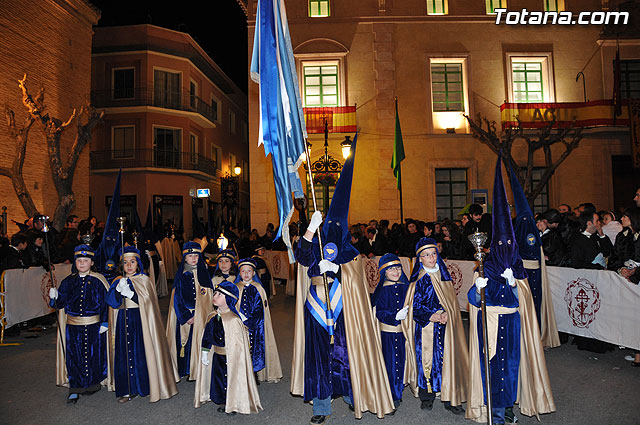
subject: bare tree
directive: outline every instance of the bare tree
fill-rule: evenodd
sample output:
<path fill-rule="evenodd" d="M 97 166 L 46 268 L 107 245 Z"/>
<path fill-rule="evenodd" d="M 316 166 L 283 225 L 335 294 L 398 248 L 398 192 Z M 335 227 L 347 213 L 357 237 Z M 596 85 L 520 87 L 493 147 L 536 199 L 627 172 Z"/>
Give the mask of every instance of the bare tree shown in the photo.
<path fill-rule="evenodd" d="M 528 202 L 532 207 L 534 201 L 549 181 L 558 167 L 579 144 L 583 137 L 581 128 L 575 128 L 573 124 L 564 128 L 554 129 L 555 121 L 549 122 L 546 126 L 539 129 L 533 135 L 525 134 L 518 118 L 518 127 L 507 127 L 500 136 L 496 131 L 496 121 L 490 121 L 485 117 L 481 117 L 479 113 L 475 120 L 465 115 L 472 130 L 472 136 L 489 147 L 496 154 L 501 153 L 505 167 L 513 169 L 522 187 Z M 527 149 L 527 160 L 526 167 L 521 168 L 512 156 L 513 144 L 519 140 L 525 141 Z M 545 162 L 543 174 L 535 186 L 531 185 L 533 181 L 534 160 L 535 152 L 542 149 Z M 551 147 L 556 144 L 563 144 L 564 150 L 554 162 Z"/>
<path fill-rule="evenodd" d="M 52 117 L 45 111 L 44 94 L 44 88 L 40 89 L 37 96 L 33 98 L 28 91 L 25 74 L 22 80 L 17 81 L 22 91 L 22 101 L 29 114 L 29 128 L 33 122 L 39 122 L 44 133 L 47 142 L 49 162 L 54 184 L 58 197 L 58 202 L 54 214 L 53 220 L 55 228 L 62 228 L 65 220 L 75 205 L 75 197 L 72 187 L 74 174 L 78 159 L 84 148 L 90 140 L 93 128 L 102 120 L 103 112 L 98 113 L 87 100 L 78 113 L 74 108 L 70 117 L 64 122 L 56 117 Z M 76 119 L 77 131 L 73 144 L 63 162 L 61 148 L 61 138 L 64 131 L 72 124 Z M 26 147 L 26 132 L 22 139 L 15 139 L 23 143 L 22 150 L 22 162 L 24 159 L 24 151 Z M 31 203 L 30 207 L 35 213 L 35 207 L 27 192 L 25 192 Z M 30 215 L 29 210 L 25 206 L 25 212 Z M 14 165 L 19 160 L 17 155 Z"/>
<path fill-rule="evenodd" d="M 14 139 L 16 150 L 12 166 L 10 167 L 0 167 L 0 175 L 7 176 L 12 180 L 13 188 L 27 215 L 32 216 L 37 210 L 26 185 L 24 181 L 22 173 L 24 162 L 29 131 L 35 120 L 31 115 L 26 118 L 21 128 L 18 128 L 15 121 L 15 113 L 5 104 L 5 115 L 7 122 L 9 135 Z"/>

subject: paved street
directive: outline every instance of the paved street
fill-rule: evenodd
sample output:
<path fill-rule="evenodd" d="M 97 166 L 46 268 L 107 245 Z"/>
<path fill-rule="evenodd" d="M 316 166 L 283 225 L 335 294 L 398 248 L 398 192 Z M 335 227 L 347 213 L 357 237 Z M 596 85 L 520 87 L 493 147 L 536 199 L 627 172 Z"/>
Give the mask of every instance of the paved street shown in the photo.
<path fill-rule="evenodd" d="M 171 399 L 152 404 L 145 399 L 138 398 L 124 405 L 118 404 L 114 394 L 103 390 L 91 396 L 81 397 L 76 406 L 65 404 L 67 390 L 54 386 L 56 328 L 45 330 L 36 338 L 26 338 L 30 333 L 24 333 L 19 337 L 7 338 L 7 342 L 22 342 L 21 346 L 0 347 L 0 424 L 73 424 L 80 423 L 103 424 L 138 424 L 142 423 L 165 424 L 236 424 L 247 423 L 306 424 L 311 416 L 311 407 L 289 393 L 294 299 L 285 295 L 283 287 L 272 303 L 273 321 L 285 377 L 279 384 L 260 384 L 259 389 L 264 411 L 257 415 L 238 415 L 230 417 L 215 411 L 215 405 L 209 403 L 198 409 L 193 408 L 194 383 L 184 381 L 178 384 L 179 394 Z M 578 350 L 574 345 L 566 344 L 547 353 L 547 363 L 558 412 L 540 417 L 543 424 L 640 424 L 640 368 L 632 368 L 622 357 L 632 352 L 618 350 L 601 355 Z M 456 424 L 472 423 L 445 411 L 441 403 L 436 403 L 432 412 L 421 411 L 417 400 L 406 389 L 404 402 L 395 415 L 379 421 L 374 415 L 366 413 L 361 421 L 356 421 L 341 399 L 334 402 L 334 413 L 329 424 L 407 424 L 411 423 Z M 521 424 L 535 424 L 538 420 L 518 415 Z M 168 298 L 162 298 L 161 303 L 164 318 L 168 304 Z"/>

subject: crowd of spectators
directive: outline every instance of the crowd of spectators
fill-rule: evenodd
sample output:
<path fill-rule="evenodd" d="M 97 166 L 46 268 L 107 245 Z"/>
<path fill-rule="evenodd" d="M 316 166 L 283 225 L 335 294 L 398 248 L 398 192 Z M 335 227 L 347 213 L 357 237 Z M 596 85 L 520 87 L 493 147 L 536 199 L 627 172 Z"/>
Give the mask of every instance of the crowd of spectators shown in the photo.
<path fill-rule="evenodd" d="M 45 270 L 49 271 L 49 258 L 52 264 L 59 263 L 70 263 L 73 259 L 74 247 L 87 241 L 96 249 L 99 245 L 104 227 L 104 222 L 98 222 L 93 216 L 81 221 L 77 215 L 71 215 L 67 218 L 63 229 L 58 231 L 41 214 L 36 214 L 23 223 L 19 223 L 20 230 L 9 238 L 5 237 L 0 238 L 0 271 L 12 269 L 42 266 Z M 43 231 L 46 223 L 47 232 Z"/>

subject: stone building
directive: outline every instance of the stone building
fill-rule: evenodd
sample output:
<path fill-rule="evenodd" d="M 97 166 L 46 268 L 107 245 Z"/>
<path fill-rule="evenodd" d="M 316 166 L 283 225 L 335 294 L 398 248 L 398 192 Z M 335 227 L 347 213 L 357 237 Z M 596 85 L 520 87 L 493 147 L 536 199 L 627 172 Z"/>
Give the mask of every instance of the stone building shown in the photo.
<path fill-rule="evenodd" d="M 22 103 L 22 94 L 17 82 L 27 73 L 27 86 L 34 97 L 42 86 L 45 90 L 45 104 L 50 115 L 65 120 L 69 118 L 74 108 L 80 108 L 91 91 L 91 51 L 92 27 L 99 20 L 100 12 L 86 0 L 46 0 L 35 2 L 19 0 L 0 1 L 0 55 L 2 66 L 0 77 L 0 102 L 15 112 L 16 125 L 20 128 L 27 117 L 27 112 Z M 38 123 L 34 123 L 29 132 L 23 176 L 28 190 L 38 211 L 52 216 L 58 201 L 50 170 L 47 147 L 44 134 Z M 89 149 L 86 147 L 77 164 L 73 186 L 76 202 L 73 213 L 84 218 L 89 214 Z M 6 206 L 9 220 L 8 235 L 14 234 L 18 229 L 11 221 L 24 222 L 26 214 L 15 193 L 10 178 L 0 175 L 0 206 Z M 6 120 L 3 115 L 0 125 L 0 167 L 11 167 L 15 153 L 15 143 L 9 134 Z M 63 155 L 73 142 L 75 126 L 71 126 L 62 139 Z"/>
<path fill-rule="evenodd" d="M 622 66 L 623 98 L 639 97 L 640 38 L 637 34 L 615 35 L 622 26 L 612 33 L 603 32 L 604 12 L 613 10 L 621 2 L 593 0 L 402 0 L 357 0 L 346 2 L 334 0 L 285 0 L 304 107 L 354 106 L 359 135 L 350 212 L 350 222 L 365 222 L 373 218 L 400 222 L 399 196 L 390 166 L 395 128 L 395 100 L 396 96 L 407 158 L 402 164 L 404 217 L 426 220 L 454 216 L 470 199 L 471 191 L 485 189 L 491 196 L 495 156 L 490 149 L 473 138 L 462 114 L 486 116 L 500 127 L 502 104 L 538 102 L 541 112 L 569 107 L 556 103 L 576 102 L 578 107 L 590 106 L 583 102 L 612 98 L 615 52 L 619 44 Z M 614 126 L 605 120 L 611 118 L 612 106 L 600 113 L 598 124 L 585 129 L 581 146 L 562 163 L 536 203 L 536 211 L 566 203 L 594 202 L 598 208 L 609 209 L 630 204 L 633 192 L 629 168 L 632 151 L 628 123 L 622 115 Z M 251 176 L 251 226 L 261 229 L 269 222 L 278 222 L 270 162 L 256 142 L 258 133 L 258 85 L 249 82 L 249 128 Z M 595 12 L 593 24 L 545 25 L 506 25 L 504 16 L 498 25 L 494 9 L 502 7 L 512 11 L 569 11 L 573 20 L 583 11 Z M 328 139 L 330 155 L 339 158 L 339 145 L 347 133 L 331 132 Z M 313 162 L 323 153 L 323 134 L 310 134 Z M 257 1 L 247 1 L 251 55 Z M 518 147 L 513 151 L 522 165 L 526 164 L 525 150 Z M 535 158 L 537 167 L 545 162 L 542 156 Z M 626 28 L 637 27 L 631 20 Z M 553 153 L 559 155 L 559 145 Z"/>

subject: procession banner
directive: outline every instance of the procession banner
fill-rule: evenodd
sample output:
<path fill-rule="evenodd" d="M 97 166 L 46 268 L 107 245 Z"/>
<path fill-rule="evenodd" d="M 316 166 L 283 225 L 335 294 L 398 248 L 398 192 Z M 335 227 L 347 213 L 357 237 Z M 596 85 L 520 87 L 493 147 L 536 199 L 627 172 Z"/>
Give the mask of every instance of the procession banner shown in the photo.
<path fill-rule="evenodd" d="M 559 267 L 546 267 L 558 330 L 574 335 L 588 337 L 618 345 L 640 350 L 640 328 L 637 324 L 640 301 L 640 286 L 633 284 L 613 271 L 576 269 Z M 461 310 L 468 311 L 468 303 L 467 294 L 473 283 L 474 270 L 478 264 L 474 261 L 452 260 L 445 260 L 455 288 Z M 372 293 L 379 281 L 379 274 L 377 274 L 378 256 L 367 260 L 366 266 L 369 291 Z M 410 259 L 401 256 L 405 273 L 409 276 L 411 267 L 404 266 L 410 264 Z"/>
<path fill-rule="evenodd" d="M 71 273 L 71 264 L 56 264 L 53 273 L 54 281 L 52 285 L 49 273 L 41 267 L 34 267 L 27 269 L 14 269 L 5 271 L 3 276 L 5 294 L 2 309 L 6 323 L 6 328 L 31 319 L 46 315 L 54 311 L 49 305 L 49 290 L 52 286 L 58 287 L 61 281 Z"/>
<path fill-rule="evenodd" d="M 633 284 L 615 272 L 555 267 L 547 267 L 548 274 L 558 330 L 575 335 L 587 337 L 634 349 L 640 349 L 640 328 L 637 323 L 639 317 L 640 295 L 640 286 Z"/>

